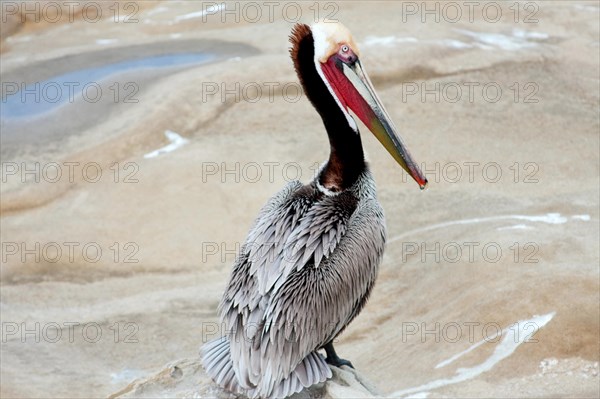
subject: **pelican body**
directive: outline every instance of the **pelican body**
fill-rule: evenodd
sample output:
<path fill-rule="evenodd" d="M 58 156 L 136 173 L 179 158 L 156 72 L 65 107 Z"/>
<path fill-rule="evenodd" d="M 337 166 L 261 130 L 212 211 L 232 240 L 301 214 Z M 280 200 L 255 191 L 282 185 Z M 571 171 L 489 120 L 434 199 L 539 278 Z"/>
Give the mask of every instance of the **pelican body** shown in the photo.
<path fill-rule="evenodd" d="M 226 390 L 252 398 L 283 398 L 332 377 L 330 365 L 353 367 L 350 362 L 337 356 L 332 342 L 362 310 L 375 282 L 386 239 L 385 219 L 382 208 L 377 200 L 374 180 L 365 160 L 358 128 L 348 109 L 355 113 L 404 169 L 424 188 L 427 182 L 402 142 L 360 62 L 358 49 L 348 30 L 340 23 L 319 23 L 312 26 L 297 24 L 290 35 L 292 60 L 305 93 L 321 117 L 329 137 L 331 154 L 313 181 L 303 184 L 297 181 L 290 182 L 263 206 L 240 251 L 219 307 L 220 318 L 226 328 L 225 336 L 206 343 L 201 350 L 203 364 L 208 374 Z M 318 352 L 325 349 L 327 358 Z"/>

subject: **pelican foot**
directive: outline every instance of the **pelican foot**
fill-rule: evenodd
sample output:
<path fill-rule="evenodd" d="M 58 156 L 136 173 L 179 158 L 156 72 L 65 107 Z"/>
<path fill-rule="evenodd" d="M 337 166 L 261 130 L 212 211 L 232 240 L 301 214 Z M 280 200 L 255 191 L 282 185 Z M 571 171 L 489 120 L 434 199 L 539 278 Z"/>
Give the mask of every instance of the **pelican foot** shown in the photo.
<path fill-rule="evenodd" d="M 326 362 L 331 365 L 338 367 L 347 366 L 353 369 L 355 369 L 351 362 L 345 359 L 340 358 L 337 354 L 333 346 L 332 342 L 330 342 L 323 347 L 327 353 Z"/>
<path fill-rule="evenodd" d="M 353 369 L 354 369 L 354 367 L 350 361 L 345 359 L 340 358 L 338 357 L 334 359 L 327 357 L 326 360 L 327 363 L 336 367 L 347 366 Z"/>

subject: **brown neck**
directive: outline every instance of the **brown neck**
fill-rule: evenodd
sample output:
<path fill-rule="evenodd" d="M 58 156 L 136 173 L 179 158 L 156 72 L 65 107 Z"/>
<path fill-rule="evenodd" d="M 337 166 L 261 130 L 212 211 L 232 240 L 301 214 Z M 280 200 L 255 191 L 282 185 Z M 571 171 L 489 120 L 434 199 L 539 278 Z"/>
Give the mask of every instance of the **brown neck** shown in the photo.
<path fill-rule="evenodd" d="M 294 28 L 290 40 L 293 45 L 291 53 L 295 68 L 305 93 L 321 117 L 329 137 L 331 151 L 329 159 L 318 178 L 320 183 L 326 188 L 333 191 L 341 191 L 353 185 L 366 167 L 362 145 L 359 133 L 351 127 L 344 113 L 316 70 L 314 62 L 314 43 L 310 27 L 299 23 Z"/>

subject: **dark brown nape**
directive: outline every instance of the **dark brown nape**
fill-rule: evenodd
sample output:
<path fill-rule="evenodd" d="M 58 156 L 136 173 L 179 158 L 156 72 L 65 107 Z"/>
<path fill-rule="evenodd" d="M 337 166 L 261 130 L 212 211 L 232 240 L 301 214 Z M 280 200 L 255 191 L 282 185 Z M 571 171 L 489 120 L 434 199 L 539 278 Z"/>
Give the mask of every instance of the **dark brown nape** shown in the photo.
<path fill-rule="evenodd" d="M 309 26 L 305 24 L 298 23 L 293 27 L 290 37 L 289 35 L 289 40 L 292 45 L 293 46 L 289 49 L 291 58 L 294 63 L 294 67 L 301 84 L 305 87 L 301 71 L 300 60 L 299 62 L 300 54 L 300 48 L 304 40 L 308 40 L 312 41 L 312 34 L 311 30 Z M 313 51 L 314 53 L 314 46 Z"/>
<path fill-rule="evenodd" d="M 330 157 L 319 177 L 320 183 L 326 188 L 334 192 L 338 192 L 350 187 L 355 182 L 366 167 L 360 136 L 349 124 L 344 113 L 341 109 L 318 73 L 314 61 L 314 42 L 310 26 L 303 24 L 296 24 L 292 30 L 290 37 L 291 46 L 290 53 L 297 74 L 305 94 L 320 115 L 327 131 L 330 143 Z"/>

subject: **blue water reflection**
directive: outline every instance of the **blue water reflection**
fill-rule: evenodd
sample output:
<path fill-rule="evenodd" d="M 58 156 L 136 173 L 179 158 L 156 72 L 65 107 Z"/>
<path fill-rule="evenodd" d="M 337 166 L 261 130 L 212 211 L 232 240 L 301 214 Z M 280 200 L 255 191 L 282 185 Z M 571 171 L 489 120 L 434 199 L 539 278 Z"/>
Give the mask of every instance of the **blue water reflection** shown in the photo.
<path fill-rule="evenodd" d="M 117 95 L 116 90 L 127 91 L 127 87 L 117 82 L 112 86 L 101 88 L 100 83 L 112 75 L 139 70 L 194 65 L 208 62 L 214 59 L 214 55 L 203 53 L 179 53 L 141 58 L 70 72 L 39 82 L 26 85 L 21 82 L 2 82 L 4 96 L 0 109 L 0 118 L 23 118 L 34 117 L 52 111 L 63 104 L 76 102 L 79 98 L 91 103 L 99 101 L 104 96 L 111 98 Z M 120 93 L 120 97 L 127 93 Z"/>

